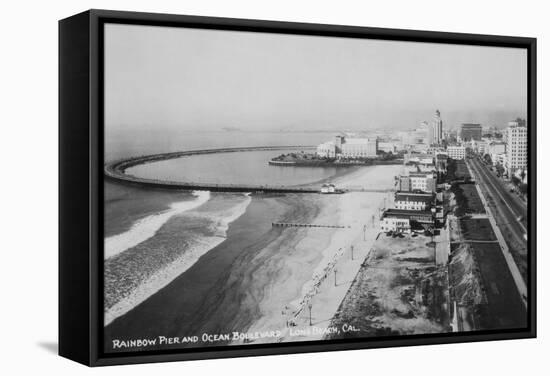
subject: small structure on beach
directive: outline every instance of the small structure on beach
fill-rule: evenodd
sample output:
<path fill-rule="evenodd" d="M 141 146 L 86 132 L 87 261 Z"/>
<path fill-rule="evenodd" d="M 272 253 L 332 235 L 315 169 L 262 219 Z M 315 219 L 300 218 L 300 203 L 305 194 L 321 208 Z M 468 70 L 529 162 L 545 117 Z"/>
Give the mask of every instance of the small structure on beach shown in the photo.
<path fill-rule="evenodd" d="M 326 194 L 337 193 L 337 191 L 335 186 L 336 185 L 328 183 L 330 184 L 323 184 L 321 188 L 321 192 L 322 194 Z"/>

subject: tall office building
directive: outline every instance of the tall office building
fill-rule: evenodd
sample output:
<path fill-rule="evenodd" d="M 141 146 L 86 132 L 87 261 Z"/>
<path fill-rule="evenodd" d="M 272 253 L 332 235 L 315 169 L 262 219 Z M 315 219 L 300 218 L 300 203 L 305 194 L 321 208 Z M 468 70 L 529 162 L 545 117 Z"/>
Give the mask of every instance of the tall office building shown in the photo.
<path fill-rule="evenodd" d="M 509 174 L 513 174 L 518 170 L 527 168 L 527 129 L 525 122 L 521 123 L 517 121 L 509 122 L 505 133 L 506 141 L 506 167 Z"/>
<path fill-rule="evenodd" d="M 440 111 L 436 109 L 435 118 L 433 124 L 433 132 L 432 130 L 433 138 L 433 143 L 437 144 L 441 144 L 443 140 L 443 122 L 440 115 Z"/>
<path fill-rule="evenodd" d="M 462 123 L 459 134 L 459 140 L 462 142 L 469 142 L 473 140 L 476 141 L 480 141 L 482 137 L 482 128 L 480 124 L 468 123 Z"/>

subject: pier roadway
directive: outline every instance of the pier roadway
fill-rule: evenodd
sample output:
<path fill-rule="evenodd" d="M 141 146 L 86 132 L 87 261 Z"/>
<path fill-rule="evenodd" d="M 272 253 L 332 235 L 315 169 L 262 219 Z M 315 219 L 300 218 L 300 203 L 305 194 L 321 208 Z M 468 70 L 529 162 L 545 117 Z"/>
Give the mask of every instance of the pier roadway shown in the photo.
<path fill-rule="evenodd" d="M 283 193 L 319 193 L 321 186 L 308 185 L 296 186 L 258 185 L 236 184 L 227 184 L 205 183 L 172 181 L 142 178 L 126 174 L 126 169 L 139 165 L 154 162 L 190 156 L 194 155 L 237 152 L 258 151 L 293 150 L 303 150 L 314 149 L 314 146 L 263 146 L 261 147 L 246 147 L 214 149 L 195 150 L 142 156 L 129 158 L 106 163 L 104 167 L 104 173 L 105 177 L 116 182 L 145 187 L 161 189 L 188 190 L 204 190 L 218 192 Z M 392 190 L 368 189 L 359 189 L 357 186 L 347 190 L 344 186 L 344 191 L 365 192 L 387 192 Z"/>

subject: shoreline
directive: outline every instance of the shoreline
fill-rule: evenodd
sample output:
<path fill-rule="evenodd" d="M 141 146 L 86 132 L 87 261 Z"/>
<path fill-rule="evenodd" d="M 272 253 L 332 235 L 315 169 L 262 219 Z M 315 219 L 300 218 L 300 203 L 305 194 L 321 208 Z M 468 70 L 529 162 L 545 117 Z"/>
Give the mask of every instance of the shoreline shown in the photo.
<path fill-rule="evenodd" d="M 233 341 L 231 344 L 282 342 L 321 340 L 329 328 L 330 322 L 336 313 L 350 286 L 379 233 L 377 212 L 387 195 L 380 193 L 365 193 L 353 192 L 330 200 L 330 204 L 324 206 L 316 219 L 317 223 L 322 223 L 331 218 L 337 220 L 340 225 L 351 225 L 351 229 L 343 229 L 331 231 L 323 246 L 317 248 L 313 245 L 321 230 L 313 229 L 306 231 L 299 244 L 307 253 L 319 248 L 320 261 L 309 272 L 309 279 L 302 283 L 298 294 L 285 294 L 279 290 L 286 288 L 292 281 L 289 277 L 283 283 L 272 282 L 272 289 L 261 304 L 263 317 L 248 328 L 249 332 L 280 331 L 281 335 L 277 338 L 264 338 L 253 341 Z M 338 184 L 353 185 L 368 180 L 382 179 L 386 182 L 376 182 L 390 188 L 393 183 L 393 173 L 381 174 L 378 167 L 372 169 L 355 171 L 351 174 L 346 174 L 337 179 Z M 309 325 L 309 302 L 312 306 L 312 326 Z M 363 227 L 367 224 L 367 230 L 363 234 Z M 334 279 L 334 269 L 336 269 L 336 285 Z M 369 218 L 370 223 L 365 223 L 365 217 Z M 301 262 L 295 257 L 292 261 Z M 351 247 L 353 246 L 353 260 Z M 289 326 L 289 321 L 294 324 Z"/>
<path fill-rule="evenodd" d="M 314 289 L 314 300 L 316 321 L 325 321 L 325 327 L 336 311 L 378 231 L 376 223 L 372 222 L 364 242 L 362 237 L 365 218 L 370 218 L 376 213 L 386 194 L 370 192 L 353 192 L 343 195 L 254 195 L 244 214 L 230 224 L 224 241 L 206 253 L 186 271 L 131 311 L 115 320 L 105 328 L 105 347 L 107 352 L 116 352 L 109 340 L 163 335 L 186 336 L 208 333 L 222 333 L 285 330 L 283 341 L 322 339 L 323 333 L 314 336 L 290 336 L 283 311 L 292 305 L 297 312 L 300 301 Z M 392 187 L 394 174 L 400 166 L 370 166 L 369 169 L 348 170 L 334 179 L 337 184 L 350 185 L 368 183 Z M 351 225 L 353 229 L 274 228 L 271 224 L 277 221 L 285 222 L 299 221 L 306 223 L 335 223 Z M 334 258 L 338 249 L 342 249 L 335 263 L 341 282 L 333 289 L 331 275 L 315 288 L 314 280 Z M 178 347 L 205 347 L 213 344 L 200 342 L 190 343 Z M 215 343 L 219 345 L 259 342 L 259 341 L 229 341 Z M 297 320 L 305 321 L 307 310 L 302 308 Z M 350 260 L 350 244 L 355 244 L 354 260 Z M 260 341 L 277 341 L 281 338 L 265 338 Z M 157 349 L 167 348 L 160 345 Z"/>

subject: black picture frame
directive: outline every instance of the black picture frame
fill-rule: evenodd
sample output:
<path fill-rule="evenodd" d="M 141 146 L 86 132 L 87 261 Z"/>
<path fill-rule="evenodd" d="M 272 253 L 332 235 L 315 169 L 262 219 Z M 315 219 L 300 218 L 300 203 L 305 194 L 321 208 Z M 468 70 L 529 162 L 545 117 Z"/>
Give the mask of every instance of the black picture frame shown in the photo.
<path fill-rule="evenodd" d="M 437 344 L 527 338 L 536 338 L 536 89 L 536 38 L 531 38 L 362 27 L 267 21 L 100 10 L 90 10 L 59 21 L 59 300 L 59 355 L 89 366 L 266 355 Z M 170 26 L 178 27 L 340 37 L 520 48 L 526 48 L 528 59 L 528 116 L 530 125 L 528 139 L 529 202 L 528 207 L 529 228 L 528 241 L 528 327 L 524 329 L 371 338 L 365 339 L 253 345 L 115 354 L 102 353 L 102 309 L 103 169 L 103 29 L 104 23 Z"/>

